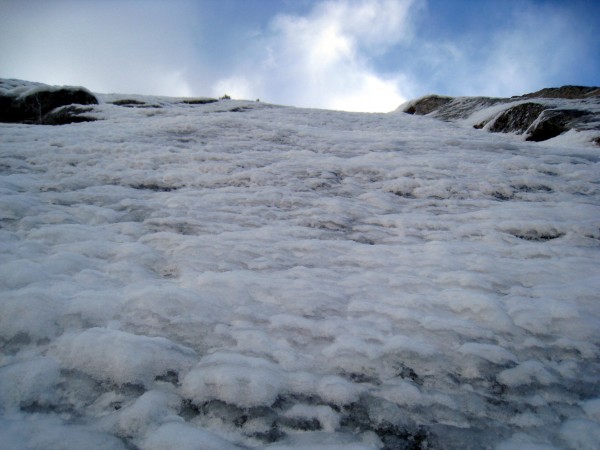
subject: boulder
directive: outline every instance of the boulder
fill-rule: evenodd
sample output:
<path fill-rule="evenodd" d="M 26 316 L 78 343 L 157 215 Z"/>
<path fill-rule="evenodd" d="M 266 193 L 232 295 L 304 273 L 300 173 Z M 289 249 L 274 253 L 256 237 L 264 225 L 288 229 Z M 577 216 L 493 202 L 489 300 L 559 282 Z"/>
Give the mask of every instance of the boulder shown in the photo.
<path fill-rule="evenodd" d="M 410 114 L 425 115 L 435 111 L 439 109 L 443 106 L 451 102 L 454 98 L 450 97 L 436 95 L 429 95 L 416 100 L 411 102 L 404 108 L 403 112 Z"/>
<path fill-rule="evenodd" d="M 14 96 L 9 95 L 5 94 L 0 94 L 0 122 L 21 122 L 23 115 L 15 104 L 15 100 Z"/>
<path fill-rule="evenodd" d="M 430 95 L 413 100 L 401 106 L 398 111 L 410 114 L 425 115 L 446 121 L 457 122 L 462 125 L 469 123 L 476 129 L 484 129 L 491 132 L 514 133 L 523 134 L 528 141 L 542 141 L 553 138 L 569 130 L 582 131 L 593 131 L 589 140 L 596 143 L 600 142 L 600 88 L 568 85 L 554 88 L 546 88 L 533 93 L 507 98 L 483 97 L 450 97 L 435 95 Z"/>
<path fill-rule="evenodd" d="M 531 141 L 542 141 L 550 139 L 574 127 L 574 123 L 584 116 L 590 115 L 591 113 L 583 110 L 567 109 L 557 109 L 553 110 L 546 110 L 542 111 L 537 120 L 531 125 L 527 131 L 527 136 L 526 140 Z"/>
<path fill-rule="evenodd" d="M 44 115 L 40 124 L 47 125 L 62 125 L 71 123 L 75 123 L 95 121 L 95 118 L 80 114 L 93 110 L 89 107 L 83 108 L 72 105 L 69 106 L 61 107 L 51 111 Z"/>
<path fill-rule="evenodd" d="M 52 112 L 58 108 L 74 104 L 85 105 L 98 104 L 96 97 L 84 88 L 68 87 L 57 88 L 48 86 L 37 86 L 22 93 L 11 91 L 6 91 L 0 95 L 0 122 L 15 122 L 39 124 L 60 124 L 93 120 L 92 118 L 82 119 L 74 109 L 68 111 Z M 74 120 L 69 120 L 70 116 Z"/>
<path fill-rule="evenodd" d="M 527 102 L 509 108 L 500 113 L 491 124 L 488 131 L 495 132 L 502 132 L 507 133 L 511 132 L 522 133 L 526 131 L 534 122 L 538 117 L 547 107 L 538 103 Z"/>

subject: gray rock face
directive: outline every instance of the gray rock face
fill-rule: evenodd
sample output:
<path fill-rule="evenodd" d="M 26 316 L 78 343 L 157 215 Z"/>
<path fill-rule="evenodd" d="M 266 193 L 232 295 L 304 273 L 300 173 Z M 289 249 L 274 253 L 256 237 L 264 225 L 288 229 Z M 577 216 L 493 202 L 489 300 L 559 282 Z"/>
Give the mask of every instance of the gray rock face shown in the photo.
<path fill-rule="evenodd" d="M 495 119 L 489 128 L 489 131 L 496 132 L 514 132 L 523 133 L 528 129 L 545 109 L 544 105 L 536 103 L 530 102 L 519 104 L 504 111 L 499 115 Z"/>
<path fill-rule="evenodd" d="M 528 141 L 542 141 L 550 139 L 572 129 L 577 131 L 588 130 L 599 131 L 598 136 L 590 138 L 597 144 L 600 140 L 600 87 L 563 86 L 558 88 L 548 88 L 532 93 L 509 98 L 471 97 L 447 97 L 431 95 L 414 100 L 404 105 L 400 111 L 410 114 L 426 115 L 447 121 L 464 121 L 472 117 L 484 116 L 483 120 L 479 119 L 475 123 L 471 122 L 474 128 L 495 132 L 523 134 Z"/>
<path fill-rule="evenodd" d="M 70 106 L 60 107 L 49 112 L 43 116 L 41 124 L 46 125 L 62 125 L 72 123 L 76 123 L 93 121 L 97 120 L 95 118 L 83 115 L 81 115 L 92 110 L 92 108 L 81 108 L 71 104 Z"/>
<path fill-rule="evenodd" d="M 591 112 L 580 110 L 566 110 L 559 109 L 555 110 L 543 110 L 537 120 L 527 131 L 527 136 L 526 140 L 531 141 L 543 141 L 557 136 L 577 126 L 580 118 L 591 115 Z"/>
<path fill-rule="evenodd" d="M 541 98 L 582 99 L 600 96 L 600 88 L 596 87 L 576 86 L 568 85 L 557 88 L 545 88 L 539 91 L 527 94 L 516 98 Z"/>
<path fill-rule="evenodd" d="M 84 88 L 65 87 L 57 88 L 49 86 L 38 86 L 24 91 L 16 89 L 0 92 L 0 122 L 43 124 L 49 124 L 53 125 L 96 120 L 92 118 L 78 115 L 85 110 L 76 107 L 60 108 L 74 104 L 83 105 L 89 105 L 98 104 L 96 97 Z"/>
<path fill-rule="evenodd" d="M 409 114 L 425 115 L 438 110 L 443 106 L 447 104 L 453 100 L 453 97 L 448 97 L 435 95 L 431 95 L 422 98 L 407 107 L 404 111 Z"/>
<path fill-rule="evenodd" d="M 430 95 L 411 101 L 405 105 L 402 111 L 409 114 L 422 115 L 429 115 L 444 120 L 450 121 L 467 117 L 475 111 L 495 104 L 504 100 L 500 99 L 485 97 L 446 97 L 434 95 Z"/>

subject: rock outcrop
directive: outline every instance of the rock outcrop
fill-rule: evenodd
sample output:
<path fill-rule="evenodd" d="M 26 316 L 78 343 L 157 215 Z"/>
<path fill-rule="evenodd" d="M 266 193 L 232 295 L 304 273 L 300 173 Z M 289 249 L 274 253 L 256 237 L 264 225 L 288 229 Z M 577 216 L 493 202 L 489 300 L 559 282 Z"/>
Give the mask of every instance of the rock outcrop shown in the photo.
<path fill-rule="evenodd" d="M 445 105 L 451 102 L 454 99 L 451 97 L 435 95 L 430 95 L 420 99 L 420 100 L 409 106 L 403 111 L 409 114 L 425 115 L 438 110 Z"/>
<path fill-rule="evenodd" d="M 545 88 L 536 92 L 523 95 L 515 98 L 544 98 L 567 99 L 582 99 L 600 96 L 600 88 L 596 87 L 576 86 L 569 85 L 556 88 Z"/>
<path fill-rule="evenodd" d="M 587 111 L 574 109 L 555 109 L 553 110 L 546 110 L 542 111 L 537 119 L 526 131 L 527 136 L 525 140 L 532 141 L 542 141 L 550 139 L 559 135 L 585 122 L 580 119 L 586 118 L 593 113 Z"/>
<path fill-rule="evenodd" d="M 489 131 L 494 132 L 510 132 L 523 133 L 530 127 L 545 109 L 545 106 L 537 103 L 527 102 L 509 108 L 500 113 L 493 121 L 490 125 Z"/>
<path fill-rule="evenodd" d="M 69 105 L 91 105 L 98 104 L 97 98 L 86 89 L 79 87 L 55 87 L 43 85 L 18 86 L 11 89 L 6 89 L 7 86 L 0 86 L 0 102 L 0 122 L 39 124 L 54 125 L 95 120 L 94 118 L 80 115 L 83 112 L 87 112 L 91 109 L 80 108 Z"/>
<path fill-rule="evenodd" d="M 456 121 L 492 132 L 513 133 L 523 135 L 527 141 L 544 141 L 555 137 L 569 130 L 582 131 L 595 131 L 590 140 L 597 143 L 600 139 L 600 87 L 565 86 L 557 88 L 547 88 L 533 93 L 507 98 L 475 97 L 449 97 L 430 95 L 411 101 L 401 106 L 399 110 L 407 114 L 426 115 L 447 121 Z"/>

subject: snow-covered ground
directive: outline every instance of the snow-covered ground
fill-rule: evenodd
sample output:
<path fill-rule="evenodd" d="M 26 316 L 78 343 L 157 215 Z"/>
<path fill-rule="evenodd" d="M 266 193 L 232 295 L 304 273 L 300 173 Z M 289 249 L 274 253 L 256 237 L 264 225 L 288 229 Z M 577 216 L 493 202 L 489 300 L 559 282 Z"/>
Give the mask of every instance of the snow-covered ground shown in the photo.
<path fill-rule="evenodd" d="M 516 136 L 492 134 L 405 113 L 363 114 L 281 107 L 255 102 L 229 101 L 192 105 L 173 99 L 135 97 L 157 107 L 125 107 L 107 103 L 122 97 L 106 95 L 91 114 L 102 120 L 59 127 L 0 123 L 0 440 L 2 449 L 226 449 L 230 448 L 407 449 L 596 449 L 600 438 L 600 148 L 579 141 L 574 131 L 553 143 L 529 143 Z"/>

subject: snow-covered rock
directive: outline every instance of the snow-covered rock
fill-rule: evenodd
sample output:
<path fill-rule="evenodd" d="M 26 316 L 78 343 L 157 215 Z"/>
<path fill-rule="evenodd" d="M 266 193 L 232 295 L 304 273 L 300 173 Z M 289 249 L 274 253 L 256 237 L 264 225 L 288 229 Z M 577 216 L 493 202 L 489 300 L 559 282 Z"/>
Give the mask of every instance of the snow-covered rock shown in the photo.
<path fill-rule="evenodd" d="M 429 95 L 407 102 L 399 107 L 398 111 L 410 114 L 427 115 L 440 119 L 457 122 L 492 132 L 512 133 L 523 135 L 528 141 L 545 141 L 556 137 L 570 130 L 590 132 L 587 141 L 596 142 L 600 139 L 600 87 L 564 86 L 559 88 L 548 88 L 532 93 L 509 98 L 469 97 L 450 97 L 435 95 Z"/>
<path fill-rule="evenodd" d="M 16 83 L 12 80 L 0 80 L 0 122 L 19 122 L 50 125 L 59 125 L 76 122 L 94 121 L 94 117 L 82 116 L 81 113 L 89 112 L 92 108 L 82 108 L 69 105 L 93 105 L 98 104 L 97 98 L 89 91 L 82 87 L 60 86 L 50 86 L 38 84 Z"/>

